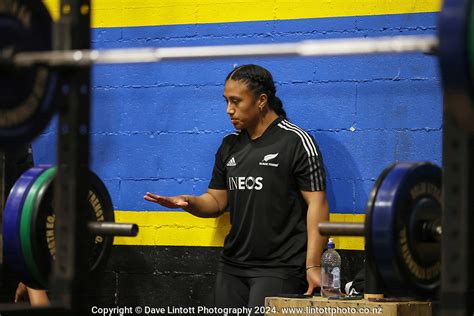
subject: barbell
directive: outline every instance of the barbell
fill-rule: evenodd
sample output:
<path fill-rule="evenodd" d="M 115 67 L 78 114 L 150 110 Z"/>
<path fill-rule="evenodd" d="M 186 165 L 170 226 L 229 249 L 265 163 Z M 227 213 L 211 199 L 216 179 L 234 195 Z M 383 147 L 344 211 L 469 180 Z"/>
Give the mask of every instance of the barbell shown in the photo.
<path fill-rule="evenodd" d="M 386 168 L 380 175 L 370 193 L 366 209 L 366 218 L 364 223 L 348 223 L 324 222 L 319 224 L 319 231 L 323 235 L 365 236 L 366 264 L 374 267 L 388 295 L 401 296 L 434 297 L 440 285 L 441 265 L 441 169 L 432 163 L 424 162 L 397 162 Z"/>
<path fill-rule="evenodd" d="M 55 258 L 56 251 L 55 230 L 55 221 L 54 184 L 58 168 L 49 166 L 38 166 L 30 169 L 21 175 L 12 188 L 6 202 L 3 217 L 4 261 L 21 281 L 30 287 L 37 288 L 47 288 L 52 262 Z M 88 232 L 82 237 L 87 240 L 88 250 L 89 271 L 93 273 L 101 271 L 107 261 L 113 242 L 113 236 L 136 236 L 138 232 L 138 226 L 135 224 L 115 223 L 113 205 L 109 194 L 104 184 L 93 172 L 88 172 L 89 186 L 87 196 L 86 211 L 88 220 Z"/>
<path fill-rule="evenodd" d="M 444 87 L 471 97 L 474 73 L 474 6 L 472 0 L 446 0 L 440 15 L 438 36 L 403 36 L 366 39 L 355 38 L 351 39 L 316 40 L 291 43 L 187 47 L 54 51 L 51 36 L 53 24 L 48 11 L 40 1 L 28 0 L 0 0 L 0 147 L 13 147 L 32 140 L 49 122 L 55 110 L 53 101 L 59 76 L 64 68 L 87 67 L 97 64 L 150 63 L 180 59 L 218 58 L 260 56 L 304 56 L 304 57 L 399 53 L 422 53 L 435 54 L 440 58 Z"/>

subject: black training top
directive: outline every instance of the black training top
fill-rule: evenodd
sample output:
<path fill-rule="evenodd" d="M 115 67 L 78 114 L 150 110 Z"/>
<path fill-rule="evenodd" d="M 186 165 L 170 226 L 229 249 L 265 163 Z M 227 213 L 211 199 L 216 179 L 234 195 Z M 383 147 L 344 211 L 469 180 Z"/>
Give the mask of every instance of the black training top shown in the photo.
<path fill-rule="evenodd" d="M 325 174 L 321 154 L 312 136 L 297 126 L 280 117 L 273 122 L 259 138 L 251 140 L 246 131 L 238 131 L 225 137 L 217 152 L 212 177 L 209 188 L 214 189 L 226 189 L 228 193 L 228 207 L 232 227 L 225 240 L 221 260 L 220 269 L 229 273 L 245 276 L 277 276 L 286 277 L 303 273 L 306 257 L 307 235 L 306 222 L 307 206 L 300 191 L 324 191 L 326 187 L 325 182 Z"/>

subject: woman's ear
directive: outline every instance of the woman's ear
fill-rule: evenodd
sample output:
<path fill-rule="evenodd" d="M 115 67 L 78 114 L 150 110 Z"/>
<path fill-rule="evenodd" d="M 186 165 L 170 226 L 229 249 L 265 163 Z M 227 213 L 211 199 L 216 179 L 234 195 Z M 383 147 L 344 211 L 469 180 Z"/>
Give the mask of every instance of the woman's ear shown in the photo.
<path fill-rule="evenodd" d="M 268 98 L 267 94 L 263 93 L 259 95 L 258 101 L 257 103 L 259 107 L 263 107 L 267 105 L 268 103 Z"/>

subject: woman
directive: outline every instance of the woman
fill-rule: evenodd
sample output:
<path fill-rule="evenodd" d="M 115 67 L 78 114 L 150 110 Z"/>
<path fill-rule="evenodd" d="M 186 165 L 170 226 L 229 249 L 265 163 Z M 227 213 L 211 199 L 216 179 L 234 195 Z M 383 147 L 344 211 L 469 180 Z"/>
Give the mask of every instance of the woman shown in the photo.
<path fill-rule="evenodd" d="M 325 174 L 321 154 L 312 137 L 300 128 L 288 121 L 281 100 L 275 95 L 276 91 L 272 76 L 266 69 L 256 65 L 244 65 L 235 69 L 227 76 L 224 91 L 228 114 L 236 132 L 225 137 L 216 155 L 215 164 L 208 191 L 200 196 L 182 195 L 171 197 L 164 197 L 149 193 L 143 198 L 169 208 L 182 208 L 195 216 L 204 217 L 217 217 L 229 209 L 232 227 L 225 241 L 217 275 L 215 295 L 217 307 L 263 306 L 265 297 L 286 293 L 312 294 L 314 289 L 321 284 L 320 259 L 326 240 L 318 232 L 317 223 L 328 220 L 328 206 L 325 193 Z"/>

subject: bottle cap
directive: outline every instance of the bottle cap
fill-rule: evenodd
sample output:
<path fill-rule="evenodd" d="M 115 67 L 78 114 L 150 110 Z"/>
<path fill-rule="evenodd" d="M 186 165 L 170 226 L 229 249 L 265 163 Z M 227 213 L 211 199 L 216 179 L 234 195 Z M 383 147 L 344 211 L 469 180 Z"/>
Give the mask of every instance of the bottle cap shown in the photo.
<path fill-rule="evenodd" d="M 335 244 L 333 240 L 333 238 L 329 238 L 328 245 L 327 249 L 328 248 L 329 249 L 333 249 L 335 248 Z"/>

